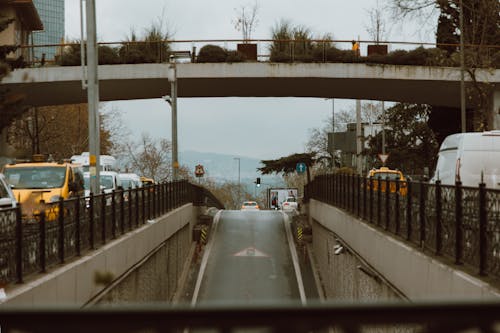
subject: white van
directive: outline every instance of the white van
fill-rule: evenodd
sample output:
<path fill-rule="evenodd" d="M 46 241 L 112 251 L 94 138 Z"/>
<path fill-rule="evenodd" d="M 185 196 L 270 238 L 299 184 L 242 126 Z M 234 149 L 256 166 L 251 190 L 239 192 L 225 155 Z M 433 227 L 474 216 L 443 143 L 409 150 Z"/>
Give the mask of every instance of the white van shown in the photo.
<path fill-rule="evenodd" d="M 109 155 L 100 155 L 100 170 L 103 171 L 117 171 L 117 164 L 116 160 L 113 156 Z M 72 155 L 71 160 L 75 163 L 81 164 L 85 173 L 89 171 L 89 152 L 82 152 L 82 154 L 80 155 Z"/>
<path fill-rule="evenodd" d="M 439 179 L 443 185 L 454 185 L 456 181 L 461 181 L 463 186 L 477 187 L 482 177 L 487 188 L 496 189 L 500 189 L 500 131 L 496 130 L 494 131 L 452 134 L 445 138 L 440 148 L 438 158 L 436 169 L 431 182 L 434 182 Z"/>
<path fill-rule="evenodd" d="M 122 183 L 122 187 L 125 189 L 135 189 L 141 187 L 142 187 L 142 182 L 140 178 L 141 177 L 134 173 L 121 173 L 120 172 L 119 177 Z"/>

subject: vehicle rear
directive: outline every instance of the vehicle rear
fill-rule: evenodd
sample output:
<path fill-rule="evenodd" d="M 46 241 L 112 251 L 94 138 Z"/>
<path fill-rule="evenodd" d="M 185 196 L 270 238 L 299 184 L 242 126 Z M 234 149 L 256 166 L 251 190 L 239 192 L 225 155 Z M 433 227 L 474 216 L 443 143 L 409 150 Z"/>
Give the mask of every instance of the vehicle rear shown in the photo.
<path fill-rule="evenodd" d="M 259 206 L 258 206 L 257 202 L 253 201 L 246 201 L 242 203 L 241 210 L 246 211 L 256 211 L 260 210 Z"/>
<path fill-rule="evenodd" d="M 368 189 L 373 185 L 373 191 L 377 191 L 386 192 L 388 187 L 391 193 L 399 192 L 402 196 L 407 194 L 407 183 L 405 178 L 402 172 L 398 170 L 392 169 L 386 167 L 382 167 L 379 169 L 374 169 L 370 170 L 368 177 L 370 179 L 368 183 Z M 397 191 L 398 183 L 399 185 L 399 191 Z"/>

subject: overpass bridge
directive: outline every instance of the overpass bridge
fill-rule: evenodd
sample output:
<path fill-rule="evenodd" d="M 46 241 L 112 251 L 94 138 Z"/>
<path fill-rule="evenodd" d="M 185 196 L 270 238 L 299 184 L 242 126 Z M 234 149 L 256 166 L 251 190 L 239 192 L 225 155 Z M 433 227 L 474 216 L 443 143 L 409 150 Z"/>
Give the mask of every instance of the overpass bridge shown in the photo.
<path fill-rule="evenodd" d="M 441 106 L 460 107 L 460 68 L 393 65 L 329 63 L 255 63 L 177 63 L 178 97 L 308 97 L 380 100 L 400 102 L 423 103 Z M 2 86 L 13 92 L 25 95 L 25 104 L 35 106 L 54 105 L 86 102 L 87 96 L 81 85 L 82 75 L 81 67 L 48 67 L 17 69 L 2 81 Z M 170 85 L 168 81 L 168 63 L 150 64 L 100 65 L 98 69 L 100 85 L 100 97 L 102 101 L 159 98 L 170 93 Z M 498 91 L 500 83 L 500 70 L 477 69 L 477 82 L 492 84 Z M 466 77 L 466 83 L 470 83 L 470 78 Z"/>

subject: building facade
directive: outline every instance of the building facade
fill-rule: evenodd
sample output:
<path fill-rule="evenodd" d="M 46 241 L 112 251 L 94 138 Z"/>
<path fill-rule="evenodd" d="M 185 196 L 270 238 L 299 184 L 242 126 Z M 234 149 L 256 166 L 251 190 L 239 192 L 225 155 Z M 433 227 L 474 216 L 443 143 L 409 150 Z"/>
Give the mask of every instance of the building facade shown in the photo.
<path fill-rule="evenodd" d="M 33 0 L 44 26 L 44 31 L 37 31 L 33 32 L 33 45 L 61 44 L 64 40 L 65 32 L 65 0 Z M 52 61 L 60 48 L 56 47 L 36 47 L 33 52 L 35 60 L 41 60 L 44 53 L 45 55 L 45 60 Z"/>

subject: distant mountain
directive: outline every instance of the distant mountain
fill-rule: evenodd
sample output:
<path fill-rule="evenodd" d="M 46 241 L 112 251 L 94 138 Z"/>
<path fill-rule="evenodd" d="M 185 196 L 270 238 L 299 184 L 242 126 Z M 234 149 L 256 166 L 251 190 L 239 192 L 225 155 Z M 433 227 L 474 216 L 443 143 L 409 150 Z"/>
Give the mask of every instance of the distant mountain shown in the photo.
<path fill-rule="evenodd" d="M 209 177 L 218 182 L 223 182 L 227 181 L 238 182 L 238 160 L 234 158 L 240 158 L 240 180 L 242 184 L 253 184 L 257 177 L 260 177 L 263 184 L 269 184 L 273 186 L 283 186 L 283 182 L 282 177 L 274 175 L 261 175 L 256 169 L 262 166 L 259 159 L 249 157 L 223 154 L 219 153 L 213 153 L 190 151 L 184 151 L 179 153 L 179 164 L 188 166 L 191 171 L 194 172 L 195 166 L 199 164 L 203 165 L 205 172 L 205 177 Z"/>

